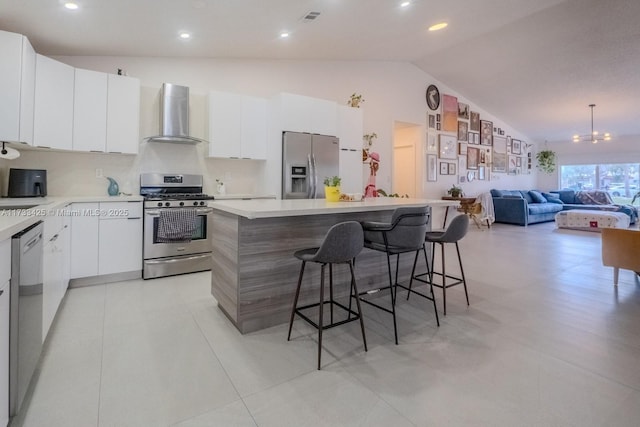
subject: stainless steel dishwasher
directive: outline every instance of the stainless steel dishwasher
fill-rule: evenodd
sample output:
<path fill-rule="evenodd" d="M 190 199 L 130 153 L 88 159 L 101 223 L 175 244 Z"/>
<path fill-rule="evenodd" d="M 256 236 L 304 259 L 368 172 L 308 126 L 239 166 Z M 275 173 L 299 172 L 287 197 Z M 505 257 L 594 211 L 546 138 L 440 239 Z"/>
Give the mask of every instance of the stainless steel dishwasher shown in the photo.
<path fill-rule="evenodd" d="M 9 399 L 9 416 L 14 417 L 20 409 L 41 353 L 42 347 L 43 278 L 42 272 L 43 252 L 43 222 L 39 221 L 12 237 L 10 311 Z"/>

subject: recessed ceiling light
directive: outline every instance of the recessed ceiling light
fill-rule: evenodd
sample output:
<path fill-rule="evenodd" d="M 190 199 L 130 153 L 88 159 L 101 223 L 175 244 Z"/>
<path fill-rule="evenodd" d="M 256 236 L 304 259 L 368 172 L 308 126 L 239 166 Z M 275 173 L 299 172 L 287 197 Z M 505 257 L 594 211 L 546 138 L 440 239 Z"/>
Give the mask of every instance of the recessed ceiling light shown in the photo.
<path fill-rule="evenodd" d="M 428 30 L 431 31 L 437 31 L 446 28 L 448 25 L 448 23 L 446 22 L 440 22 L 429 27 Z"/>
<path fill-rule="evenodd" d="M 187 32 L 181 32 L 180 34 L 179 32 L 179 37 L 184 40 L 187 40 L 191 38 L 191 34 Z"/>
<path fill-rule="evenodd" d="M 77 10 L 79 7 L 77 3 L 71 2 L 66 2 L 64 5 L 64 7 L 70 10 Z"/>
<path fill-rule="evenodd" d="M 283 38 L 288 38 L 290 35 L 290 33 L 286 31 L 284 31 L 280 33 L 280 37 Z"/>
<path fill-rule="evenodd" d="M 407 7 L 412 3 L 409 1 L 403 1 L 400 3 L 400 7 Z"/>

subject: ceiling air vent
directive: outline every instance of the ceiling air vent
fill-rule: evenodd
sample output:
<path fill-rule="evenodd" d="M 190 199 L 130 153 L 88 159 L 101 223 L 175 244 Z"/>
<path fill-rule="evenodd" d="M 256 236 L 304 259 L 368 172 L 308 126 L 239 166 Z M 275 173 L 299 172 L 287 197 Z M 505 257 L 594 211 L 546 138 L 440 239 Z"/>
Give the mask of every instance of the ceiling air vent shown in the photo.
<path fill-rule="evenodd" d="M 313 22 L 320 14 L 320 12 L 311 11 L 309 12 L 303 16 L 302 21 L 305 22 Z"/>

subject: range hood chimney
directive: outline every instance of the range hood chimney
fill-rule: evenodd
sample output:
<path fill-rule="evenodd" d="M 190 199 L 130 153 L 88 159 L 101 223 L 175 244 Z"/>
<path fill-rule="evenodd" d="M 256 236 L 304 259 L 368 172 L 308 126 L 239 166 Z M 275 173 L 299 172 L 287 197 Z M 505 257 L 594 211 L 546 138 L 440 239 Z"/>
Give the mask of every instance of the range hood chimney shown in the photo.
<path fill-rule="evenodd" d="M 146 142 L 159 142 L 183 144 L 196 144 L 204 141 L 203 140 L 189 136 L 189 87 L 164 83 L 161 90 L 160 109 L 160 135 L 146 138 Z"/>

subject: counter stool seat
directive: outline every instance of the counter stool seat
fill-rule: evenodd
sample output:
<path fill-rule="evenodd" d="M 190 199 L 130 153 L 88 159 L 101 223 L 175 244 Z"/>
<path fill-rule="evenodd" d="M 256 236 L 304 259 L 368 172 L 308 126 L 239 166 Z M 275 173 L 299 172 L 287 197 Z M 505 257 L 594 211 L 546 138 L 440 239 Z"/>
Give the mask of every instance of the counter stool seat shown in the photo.
<path fill-rule="evenodd" d="M 327 233 L 320 247 L 308 248 L 296 251 L 293 255 L 302 262 L 291 313 L 287 341 L 291 339 L 292 326 L 296 314 L 318 330 L 318 347 L 317 370 L 321 369 L 322 334 L 323 330 L 357 320 L 360 322 L 364 348 L 367 352 L 366 337 L 354 271 L 354 259 L 362 250 L 364 243 L 364 237 L 362 227 L 357 221 L 347 221 L 332 226 Z M 297 306 L 305 268 L 307 262 L 321 263 L 321 274 L 319 298 L 318 303 Z M 351 279 L 350 283 L 349 302 L 348 307 L 334 300 L 333 287 L 333 264 L 345 264 L 349 265 Z M 325 300 L 324 296 L 325 280 L 325 268 L 329 264 L 329 300 Z M 313 321 L 303 311 L 318 306 L 318 323 Z M 338 308 L 347 314 L 347 318 L 334 322 L 334 307 Z M 324 307 L 328 303 L 330 307 L 330 324 L 324 324 Z M 351 302 L 355 297 L 357 312 L 351 309 Z"/>

